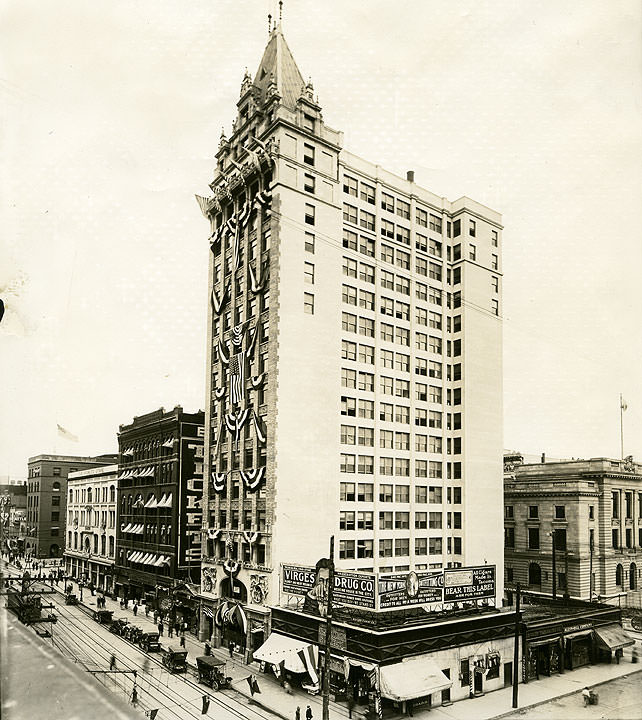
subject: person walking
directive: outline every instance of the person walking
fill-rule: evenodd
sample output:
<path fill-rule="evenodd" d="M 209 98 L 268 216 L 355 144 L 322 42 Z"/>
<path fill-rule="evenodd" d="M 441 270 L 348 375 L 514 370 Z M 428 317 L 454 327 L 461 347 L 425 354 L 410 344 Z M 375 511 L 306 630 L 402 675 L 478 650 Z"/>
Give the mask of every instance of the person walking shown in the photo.
<path fill-rule="evenodd" d="M 234 647 L 234 642 L 230 640 L 229 644 L 228 645 L 229 655 L 231 659 L 233 657 Z"/>
<path fill-rule="evenodd" d="M 294 720 L 301 720 L 301 715 L 300 706 L 297 706 L 296 709 L 295 713 Z"/>
<path fill-rule="evenodd" d="M 349 713 L 348 717 L 352 719 L 352 715 L 355 704 L 355 701 L 353 695 L 351 690 L 348 696 L 347 701 L 348 713 Z"/>
<path fill-rule="evenodd" d="M 159 634 L 162 638 L 163 634 L 164 628 L 162 620 L 161 619 L 158 623 L 158 628 Z"/>
<path fill-rule="evenodd" d="M 181 633 L 180 638 L 180 647 L 185 648 L 185 634 L 183 633 Z"/>
<path fill-rule="evenodd" d="M 110 660 L 110 671 L 112 671 L 116 669 L 116 658 L 115 654 L 112 654 Z"/>
<path fill-rule="evenodd" d="M 149 606 L 149 604 L 147 602 L 145 605 L 145 615 L 148 619 L 150 611 Z"/>
<path fill-rule="evenodd" d="M 313 716 L 313 714 L 310 705 L 307 705 L 306 712 L 305 716 L 306 720 L 312 720 Z"/>
<path fill-rule="evenodd" d="M 138 610 L 138 605 L 135 601 L 133 608 L 133 613 L 136 618 Z"/>
<path fill-rule="evenodd" d="M 168 638 L 172 638 L 173 636 L 173 627 L 170 620 L 170 622 L 168 622 Z"/>

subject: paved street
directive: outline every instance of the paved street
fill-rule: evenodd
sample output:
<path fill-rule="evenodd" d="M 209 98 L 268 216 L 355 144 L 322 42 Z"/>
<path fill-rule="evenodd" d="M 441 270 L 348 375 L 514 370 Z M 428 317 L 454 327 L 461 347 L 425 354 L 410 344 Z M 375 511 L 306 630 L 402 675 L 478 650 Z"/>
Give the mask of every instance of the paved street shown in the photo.
<path fill-rule="evenodd" d="M 612 720 L 639 720 L 642 716 L 642 679 L 639 674 L 636 674 L 614 680 L 599 686 L 595 689 L 599 696 L 599 705 L 584 707 L 583 700 L 581 694 L 577 693 L 539 705 L 535 707 L 504 716 L 504 720 L 510 719 L 539 720 L 574 720 L 578 718 L 585 720 L 597 719 Z"/>

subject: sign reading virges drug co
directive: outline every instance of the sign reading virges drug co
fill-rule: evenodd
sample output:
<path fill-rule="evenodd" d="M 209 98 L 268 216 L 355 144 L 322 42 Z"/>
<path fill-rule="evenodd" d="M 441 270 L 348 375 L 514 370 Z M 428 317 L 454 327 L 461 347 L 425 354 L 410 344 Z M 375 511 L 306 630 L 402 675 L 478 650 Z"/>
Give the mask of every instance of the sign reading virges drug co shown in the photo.
<path fill-rule="evenodd" d="M 490 598 L 495 596 L 495 565 L 487 565 L 472 568 L 444 569 L 444 602 L 454 602 L 484 598 Z"/>
<path fill-rule="evenodd" d="M 337 571 L 334 576 L 334 589 L 333 593 L 334 603 L 373 609 L 375 608 L 375 596 L 376 582 L 374 574 L 341 571 Z M 282 582 L 282 592 L 285 594 L 307 596 L 313 588 L 323 582 L 323 578 L 315 568 L 302 566 L 288 565 L 283 565 Z M 322 601 L 325 593 L 320 590 L 313 595 Z"/>

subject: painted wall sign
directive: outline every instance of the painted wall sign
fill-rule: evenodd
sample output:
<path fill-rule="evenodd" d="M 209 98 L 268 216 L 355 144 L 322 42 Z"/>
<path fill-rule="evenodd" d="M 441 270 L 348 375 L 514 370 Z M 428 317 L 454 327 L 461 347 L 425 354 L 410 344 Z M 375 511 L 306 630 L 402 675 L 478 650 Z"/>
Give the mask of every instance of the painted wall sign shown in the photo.
<path fill-rule="evenodd" d="M 495 565 L 486 565 L 472 568 L 444 569 L 444 602 L 454 602 L 491 597 L 495 596 Z"/>

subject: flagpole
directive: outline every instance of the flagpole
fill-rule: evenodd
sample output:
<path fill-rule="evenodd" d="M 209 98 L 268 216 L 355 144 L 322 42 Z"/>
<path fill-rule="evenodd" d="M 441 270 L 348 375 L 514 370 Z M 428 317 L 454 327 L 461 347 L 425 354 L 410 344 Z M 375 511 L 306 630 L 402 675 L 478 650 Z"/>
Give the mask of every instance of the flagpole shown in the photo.
<path fill-rule="evenodd" d="M 622 395 L 620 392 L 620 429 L 621 451 L 621 459 L 624 459 L 623 440 L 623 406 Z"/>

